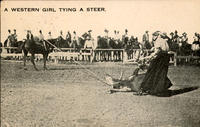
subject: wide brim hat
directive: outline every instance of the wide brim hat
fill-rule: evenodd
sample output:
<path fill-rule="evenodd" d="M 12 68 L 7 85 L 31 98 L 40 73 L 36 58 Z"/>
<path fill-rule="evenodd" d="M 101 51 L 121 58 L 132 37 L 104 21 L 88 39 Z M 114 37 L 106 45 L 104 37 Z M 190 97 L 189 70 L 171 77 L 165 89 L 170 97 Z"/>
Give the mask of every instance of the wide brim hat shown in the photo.
<path fill-rule="evenodd" d="M 187 35 L 187 33 L 185 32 L 181 35 Z"/>
<path fill-rule="evenodd" d="M 152 34 L 154 36 L 158 36 L 160 33 L 160 31 L 157 31 Z"/>
<path fill-rule="evenodd" d="M 168 33 L 164 32 L 162 33 L 161 34 L 161 35 L 166 36 L 168 35 L 166 34 Z"/>
<path fill-rule="evenodd" d="M 109 32 L 106 28 L 104 31 L 104 32 L 108 33 Z"/>

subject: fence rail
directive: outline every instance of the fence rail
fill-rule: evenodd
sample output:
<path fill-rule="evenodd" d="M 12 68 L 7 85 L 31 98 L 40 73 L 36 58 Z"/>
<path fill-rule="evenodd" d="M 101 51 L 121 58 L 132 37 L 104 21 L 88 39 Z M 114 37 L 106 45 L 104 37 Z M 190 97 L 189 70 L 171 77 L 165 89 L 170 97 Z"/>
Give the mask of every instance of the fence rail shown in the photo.
<path fill-rule="evenodd" d="M 49 54 L 48 59 L 48 60 L 53 61 L 56 63 L 57 63 L 60 61 L 74 60 L 79 61 L 98 62 L 108 61 L 111 62 L 115 62 L 117 61 L 125 63 L 136 63 L 137 58 L 142 57 L 148 56 L 150 54 L 150 50 L 145 50 L 135 49 L 127 51 L 126 51 L 123 49 L 94 49 L 96 50 L 88 49 L 82 49 L 78 50 L 73 48 L 62 48 L 60 49 L 64 52 L 61 52 L 55 48 L 53 52 Z M 22 60 L 24 58 L 23 57 L 22 53 L 7 53 L 7 50 L 10 49 L 18 49 L 15 47 L 1 47 L 2 51 L 1 56 L 3 58 L 9 57 L 12 59 L 18 60 Z M 177 64 L 177 60 L 184 59 L 184 58 L 189 61 L 189 60 L 193 58 L 197 59 L 200 57 L 194 56 L 177 56 L 177 53 L 170 51 L 169 54 L 171 55 L 170 58 L 170 63 L 174 64 L 175 67 Z M 35 58 L 36 60 L 40 60 L 44 58 L 43 57 L 41 54 L 35 54 Z M 30 56 L 30 54 L 27 55 Z"/>

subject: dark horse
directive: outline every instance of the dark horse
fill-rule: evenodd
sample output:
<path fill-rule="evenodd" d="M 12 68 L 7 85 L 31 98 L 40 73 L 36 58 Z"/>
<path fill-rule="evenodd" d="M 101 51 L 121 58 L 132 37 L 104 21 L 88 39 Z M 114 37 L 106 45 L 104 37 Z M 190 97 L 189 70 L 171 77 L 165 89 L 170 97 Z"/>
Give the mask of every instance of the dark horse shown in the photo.
<path fill-rule="evenodd" d="M 57 39 L 48 40 L 44 40 L 45 47 L 43 44 L 44 43 L 39 42 L 37 37 L 33 37 L 35 38 L 32 40 L 25 40 L 23 46 L 22 45 L 22 50 L 24 54 L 24 69 L 27 70 L 26 65 L 26 59 L 29 52 L 31 55 L 31 61 L 36 71 L 37 70 L 38 70 L 36 66 L 34 61 L 35 55 L 36 54 L 41 54 L 43 55 L 44 67 L 43 66 L 44 70 L 47 70 L 46 63 L 49 53 L 52 52 L 54 47 L 50 44 L 55 44 L 56 40 Z"/>

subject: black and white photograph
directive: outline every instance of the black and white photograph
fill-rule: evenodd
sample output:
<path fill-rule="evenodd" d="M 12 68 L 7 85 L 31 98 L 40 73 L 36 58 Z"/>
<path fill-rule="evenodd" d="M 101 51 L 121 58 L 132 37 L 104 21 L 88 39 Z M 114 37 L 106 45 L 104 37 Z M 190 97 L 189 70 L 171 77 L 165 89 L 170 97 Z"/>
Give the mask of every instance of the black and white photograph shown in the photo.
<path fill-rule="evenodd" d="M 1 127 L 200 127 L 200 122 L 200 12 L 200 0 L 194 0 L 98 0 L 62 0 L 58 1 L 54 0 L 4 0 L 0 2 L 1 14 L 0 47 L 0 59 L 1 72 L 0 76 L 1 100 Z"/>

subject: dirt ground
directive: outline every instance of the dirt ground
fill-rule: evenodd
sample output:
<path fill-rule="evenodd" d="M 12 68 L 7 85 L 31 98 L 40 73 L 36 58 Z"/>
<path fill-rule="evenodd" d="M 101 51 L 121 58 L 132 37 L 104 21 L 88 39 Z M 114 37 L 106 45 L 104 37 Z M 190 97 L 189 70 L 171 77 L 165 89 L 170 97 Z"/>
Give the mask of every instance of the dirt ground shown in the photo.
<path fill-rule="evenodd" d="M 56 65 L 48 63 L 49 70 L 45 71 L 42 70 L 42 63 L 38 62 L 37 64 L 40 71 L 35 71 L 29 61 L 28 66 L 27 65 L 28 70 L 24 71 L 22 62 L 1 61 L 1 121 L 2 127 L 156 127 L 200 127 L 200 89 L 190 89 L 196 86 L 200 86 L 200 68 L 196 66 L 177 66 L 179 67 L 170 66 L 168 75 L 174 85 L 170 89 L 176 93 L 168 97 L 160 97 L 147 95 L 141 96 L 137 96 L 130 92 L 118 92 L 111 94 L 109 93 L 110 87 L 95 79 L 93 75 L 84 72 L 86 71 L 78 65 L 74 64 L 60 64 Z M 124 78 L 125 77 L 131 74 L 136 66 L 132 65 L 125 65 L 118 63 L 102 63 L 84 64 L 85 67 L 95 73 L 99 78 L 104 79 L 105 74 L 109 74 L 116 78 L 120 77 L 120 73 L 123 69 L 125 72 Z"/>

